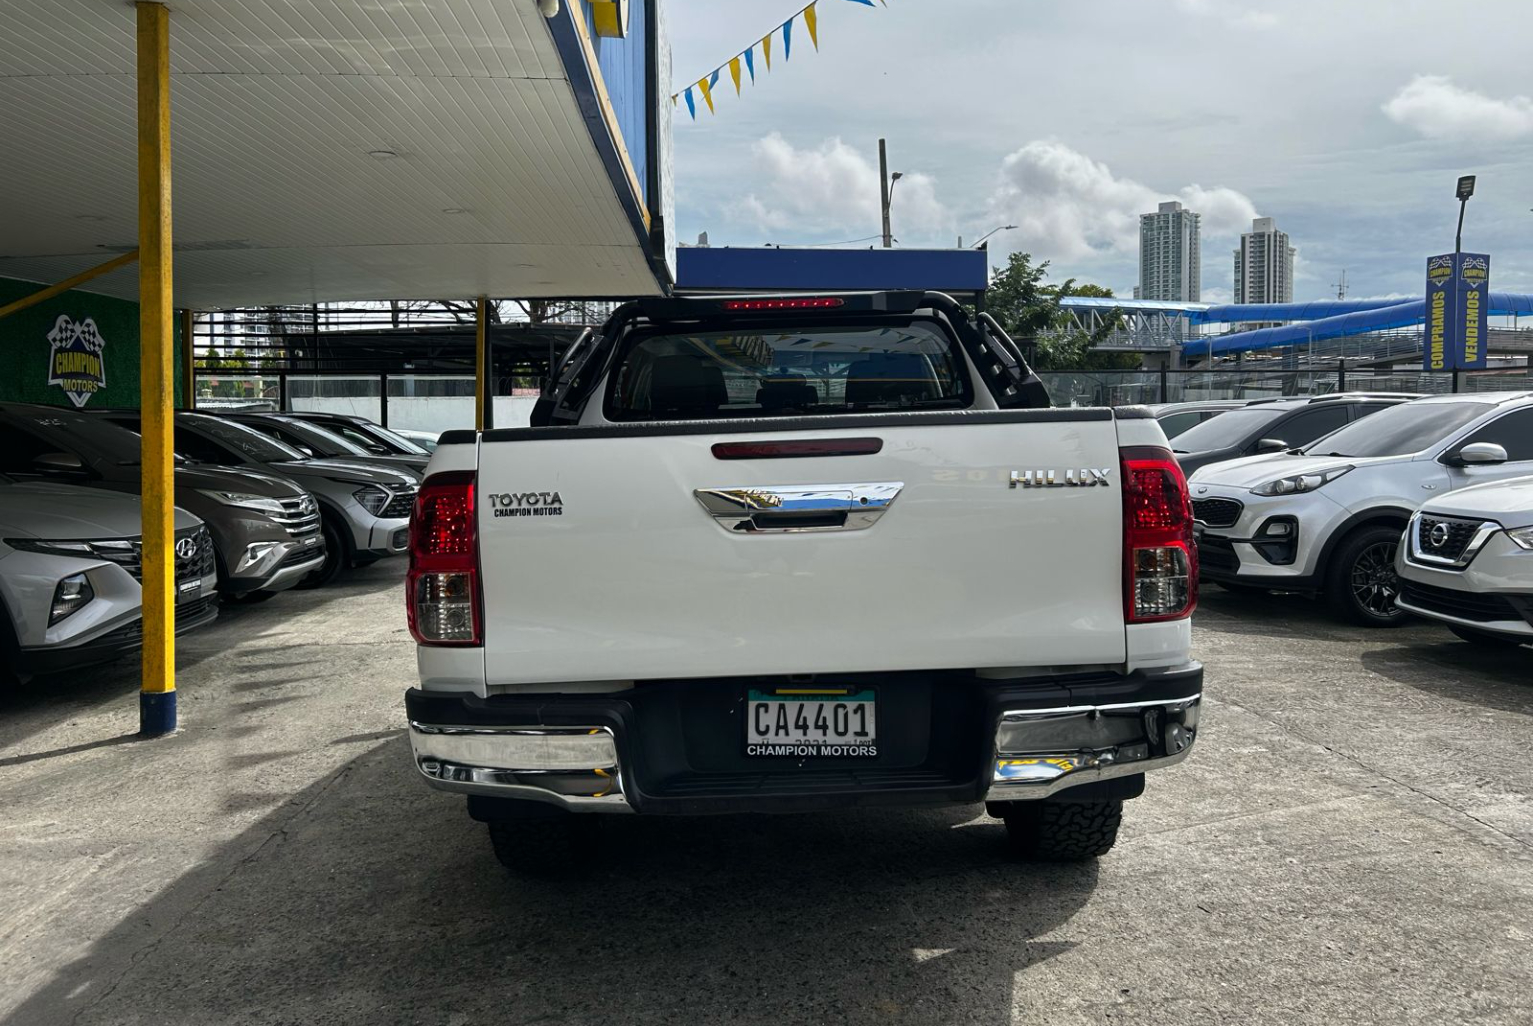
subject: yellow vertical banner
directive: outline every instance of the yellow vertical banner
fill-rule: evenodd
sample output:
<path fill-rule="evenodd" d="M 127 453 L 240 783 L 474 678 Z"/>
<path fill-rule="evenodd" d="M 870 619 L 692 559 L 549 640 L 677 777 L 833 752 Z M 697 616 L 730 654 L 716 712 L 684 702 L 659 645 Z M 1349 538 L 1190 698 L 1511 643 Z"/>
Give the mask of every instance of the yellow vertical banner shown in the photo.
<path fill-rule="evenodd" d="M 699 79 L 697 84 L 711 113 L 716 113 L 711 95 L 711 90 L 707 78 Z"/>
<path fill-rule="evenodd" d="M 772 34 L 770 33 L 761 40 L 761 44 L 767 69 L 770 70 L 771 66 L 771 52 Z"/>
<path fill-rule="evenodd" d="M 818 49 L 817 30 L 817 20 L 816 5 L 812 3 L 804 9 L 804 19 L 813 45 L 816 50 Z"/>
<path fill-rule="evenodd" d="M 737 95 L 740 95 L 741 89 L 741 81 L 740 58 L 737 56 L 728 62 L 730 72 Z"/>

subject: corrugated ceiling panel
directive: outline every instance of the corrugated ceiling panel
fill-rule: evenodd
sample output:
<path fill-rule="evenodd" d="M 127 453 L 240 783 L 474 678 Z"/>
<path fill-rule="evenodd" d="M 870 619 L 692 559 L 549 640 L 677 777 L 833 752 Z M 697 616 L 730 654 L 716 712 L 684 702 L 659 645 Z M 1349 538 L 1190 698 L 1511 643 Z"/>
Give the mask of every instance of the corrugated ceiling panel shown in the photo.
<path fill-rule="evenodd" d="M 469 294 L 486 288 L 498 295 L 650 293 L 657 290 L 641 247 L 586 128 L 547 29 L 531 0 L 398 0 L 367 5 L 337 0 L 225 3 L 185 0 L 172 8 L 173 175 L 177 240 L 195 247 L 178 255 L 178 301 L 200 306 L 305 299 Z M 135 241 L 132 8 L 96 0 L 23 0 L 0 44 L 0 155 L 0 272 L 44 280 L 74 272 Z M 120 273 L 103 280 L 102 290 L 132 295 L 133 275 Z M 398 157 L 375 160 L 369 150 L 392 150 Z"/>

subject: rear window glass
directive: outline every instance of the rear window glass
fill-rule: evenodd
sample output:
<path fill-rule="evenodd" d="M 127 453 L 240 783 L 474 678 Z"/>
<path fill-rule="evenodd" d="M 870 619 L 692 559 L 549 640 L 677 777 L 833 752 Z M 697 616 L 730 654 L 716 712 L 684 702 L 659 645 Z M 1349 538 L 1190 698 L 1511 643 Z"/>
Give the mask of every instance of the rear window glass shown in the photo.
<path fill-rule="evenodd" d="M 905 325 L 805 327 L 789 332 L 706 332 L 694 334 L 656 334 L 642 337 L 629 348 L 613 372 L 606 413 L 611 420 L 683 419 L 743 416 L 802 416 L 892 410 L 965 408 L 969 392 L 962 359 L 953 343 L 935 327 L 913 322 Z"/>

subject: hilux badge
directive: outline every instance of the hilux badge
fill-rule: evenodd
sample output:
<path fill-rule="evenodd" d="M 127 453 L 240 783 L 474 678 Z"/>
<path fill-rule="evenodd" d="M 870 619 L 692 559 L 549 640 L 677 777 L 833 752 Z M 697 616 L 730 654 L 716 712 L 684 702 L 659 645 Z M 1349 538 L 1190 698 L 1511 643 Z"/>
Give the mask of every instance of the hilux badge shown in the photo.
<path fill-rule="evenodd" d="M 1010 475 L 1009 488 L 1040 488 L 1109 486 L 1110 468 L 1071 468 L 1060 471 L 1052 469 L 1042 470 L 1012 471 Z"/>

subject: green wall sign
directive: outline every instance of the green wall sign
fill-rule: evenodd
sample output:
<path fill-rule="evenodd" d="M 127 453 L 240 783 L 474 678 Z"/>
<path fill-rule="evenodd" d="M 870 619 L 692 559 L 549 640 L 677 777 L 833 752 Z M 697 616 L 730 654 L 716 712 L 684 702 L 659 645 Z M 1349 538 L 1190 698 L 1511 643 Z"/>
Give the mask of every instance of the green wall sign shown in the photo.
<path fill-rule="evenodd" d="M 139 372 L 139 304 L 78 290 L 73 290 L 0 319 L 0 400 L 84 407 L 137 407 L 140 403 Z M 0 278 L 0 306 L 18 300 L 46 286 L 37 283 Z M 181 404 L 180 343 L 175 344 L 175 402 Z"/>

